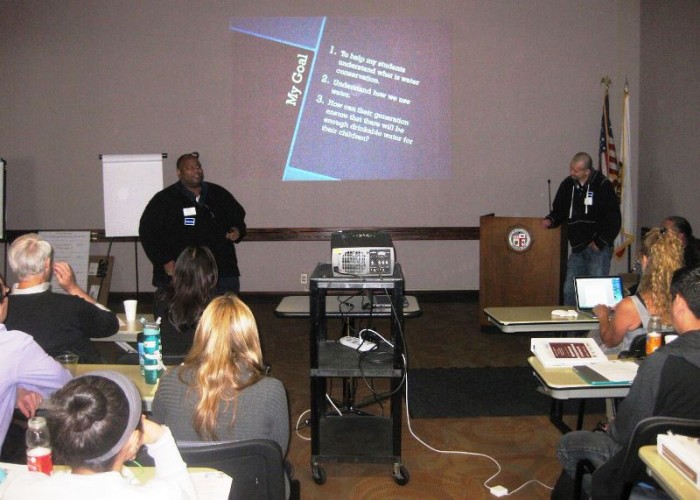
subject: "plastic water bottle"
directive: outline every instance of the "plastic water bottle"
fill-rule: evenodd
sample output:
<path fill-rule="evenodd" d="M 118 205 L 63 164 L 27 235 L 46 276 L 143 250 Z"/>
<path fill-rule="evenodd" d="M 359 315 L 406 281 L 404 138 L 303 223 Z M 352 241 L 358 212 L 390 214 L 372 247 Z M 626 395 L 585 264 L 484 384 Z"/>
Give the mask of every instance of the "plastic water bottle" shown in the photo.
<path fill-rule="evenodd" d="M 145 382 L 148 384 L 155 384 L 162 373 L 162 351 L 160 333 L 160 317 L 154 322 L 148 322 L 141 320 L 144 326 L 142 347 L 139 348 L 140 365 L 143 361 L 142 365 Z"/>
<path fill-rule="evenodd" d="M 26 432 L 27 458 L 27 463 L 29 471 L 35 471 L 44 473 L 49 475 L 53 472 L 52 452 L 50 440 L 50 436 L 45 417 L 33 417 L 28 420 L 28 428 Z"/>
<path fill-rule="evenodd" d="M 653 353 L 657 349 L 661 346 L 662 334 L 662 325 L 661 320 L 659 316 L 651 316 L 647 325 L 646 354 L 649 355 Z"/>

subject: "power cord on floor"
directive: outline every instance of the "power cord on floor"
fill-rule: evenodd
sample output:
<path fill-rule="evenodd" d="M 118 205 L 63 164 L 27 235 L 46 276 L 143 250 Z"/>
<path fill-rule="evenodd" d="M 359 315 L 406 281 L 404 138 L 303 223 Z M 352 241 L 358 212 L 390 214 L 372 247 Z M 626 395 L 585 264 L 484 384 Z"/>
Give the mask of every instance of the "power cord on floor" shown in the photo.
<path fill-rule="evenodd" d="M 487 484 L 502 472 L 502 468 L 499 462 L 494 458 L 486 454 L 474 452 L 455 450 L 440 450 L 428 444 L 415 434 L 412 428 L 409 412 L 408 383 L 409 383 L 407 374 L 405 380 L 406 418 L 407 424 L 410 434 L 421 444 L 430 450 L 437 453 L 444 454 L 450 454 L 470 456 L 485 458 L 491 461 L 497 466 L 497 472 L 484 481 L 483 486 L 491 492 L 495 496 L 499 497 L 512 495 L 531 483 L 536 483 L 551 491 L 553 488 L 535 479 L 529 480 L 510 492 L 504 486 L 490 486 Z M 406 361 L 404 357 L 404 365 L 406 368 Z"/>
<path fill-rule="evenodd" d="M 296 423 L 295 428 L 295 432 L 297 436 L 303 440 L 310 441 L 311 439 L 310 437 L 306 437 L 301 435 L 299 432 L 300 428 L 300 424 L 304 416 L 312 410 L 308 409 L 303 412 L 300 415 Z"/>

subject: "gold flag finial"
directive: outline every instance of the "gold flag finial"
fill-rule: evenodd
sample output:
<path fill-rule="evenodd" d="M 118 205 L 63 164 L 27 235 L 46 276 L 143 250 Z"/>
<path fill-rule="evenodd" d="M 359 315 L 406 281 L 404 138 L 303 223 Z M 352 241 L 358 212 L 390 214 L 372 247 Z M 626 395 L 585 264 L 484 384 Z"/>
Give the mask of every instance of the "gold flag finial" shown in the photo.
<path fill-rule="evenodd" d="M 612 83 L 611 79 L 606 75 L 607 76 L 603 76 L 601 80 L 601 86 L 602 84 L 605 88 L 606 93 L 608 91 L 610 86 Z"/>

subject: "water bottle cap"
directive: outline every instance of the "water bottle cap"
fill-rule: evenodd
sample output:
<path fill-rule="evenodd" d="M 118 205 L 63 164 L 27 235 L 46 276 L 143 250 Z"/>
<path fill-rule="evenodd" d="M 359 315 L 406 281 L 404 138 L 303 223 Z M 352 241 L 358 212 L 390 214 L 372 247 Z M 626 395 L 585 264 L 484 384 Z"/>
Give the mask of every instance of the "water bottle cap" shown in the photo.
<path fill-rule="evenodd" d="M 159 335 L 160 333 L 160 329 L 158 325 L 150 324 L 146 324 L 144 327 L 144 335 Z"/>
<path fill-rule="evenodd" d="M 45 417 L 37 416 L 33 417 L 28 420 L 28 427 L 32 429 L 35 429 L 40 428 L 46 426 L 46 421 Z"/>

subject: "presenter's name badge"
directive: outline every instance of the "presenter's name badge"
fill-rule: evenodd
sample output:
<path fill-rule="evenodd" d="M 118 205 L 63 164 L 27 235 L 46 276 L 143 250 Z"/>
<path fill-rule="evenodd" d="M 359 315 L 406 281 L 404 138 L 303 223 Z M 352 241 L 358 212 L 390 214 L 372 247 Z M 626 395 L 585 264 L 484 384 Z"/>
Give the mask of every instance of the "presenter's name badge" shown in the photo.
<path fill-rule="evenodd" d="M 511 229 L 507 236 L 507 241 L 510 249 L 516 252 L 521 253 L 529 250 L 532 244 L 532 237 L 529 231 L 523 227 L 519 226 Z"/>

